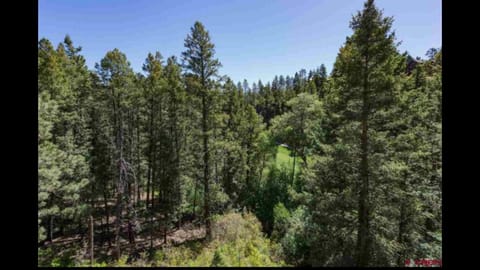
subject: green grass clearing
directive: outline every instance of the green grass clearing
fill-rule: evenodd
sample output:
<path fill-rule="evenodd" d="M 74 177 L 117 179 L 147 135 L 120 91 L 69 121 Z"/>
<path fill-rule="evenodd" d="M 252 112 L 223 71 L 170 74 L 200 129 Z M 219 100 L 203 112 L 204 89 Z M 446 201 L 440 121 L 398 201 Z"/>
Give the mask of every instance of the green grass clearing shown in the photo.
<path fill-rule="evenodd" d="M 268 162 L 267 163 L 264 169 L 263 168 L 262 178 L 263 180 L 267 176 L 269 171 L 269 167 L 274 163 L 279 170 L 280 168 L 284 167 L 290 170 L 292 169 L 293 165 L 293 158 L 291 155 L 291 151 L 287 148 L 281 145 L 277 146 L 277 151 L 274 161 L 273 159 Z M 300 168 L 299 162 L 300 164 L 301 160 L 301 159 L 297 157 L 296 160 L 295 173 L 296 175 Z"/>

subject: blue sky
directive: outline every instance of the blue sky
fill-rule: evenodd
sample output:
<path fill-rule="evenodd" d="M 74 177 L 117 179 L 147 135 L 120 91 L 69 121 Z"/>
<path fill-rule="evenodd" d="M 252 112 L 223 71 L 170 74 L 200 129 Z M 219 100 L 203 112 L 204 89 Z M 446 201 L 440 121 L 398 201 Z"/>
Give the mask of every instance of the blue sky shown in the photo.
<path fill-rule="evenodd" d="M 89 68 L 93 69 L 95 63 L 100 61 L 107 51 L 117 48 L 124 52 L 136 72 L 141 72 L 141 68 L 148 53 L 158 51 L 166 58 L 172 55 L 179 57 L 184 48 L 184 40 L 196 20 L 201 21 L 208 30 L 215 45 L 217 57 L 223 65 L 219 74 L 229 76 L 236 82 L 246 79 L 251 83 L 260 79 L 264 82 L 271 81 L 275 75 L 292 75 L 302 68 L 313 69 L 324 63 L 329 73 L 340 47 L 352 32 L 348 26 L 353 14 L 362 9 L 364 0 L 81 0 L 77 1 L 55 0 L 39 0 L 39 38 L 46 37 L 56 45 L 63 40 L 65 34 L 69 34 L 75 44 L 81 46 Z M 402 42 L 399 48 L 401 52 L 406 50 L 414 56 L 424 57 L 426 51 L 432 47 L 442 47 L 441 0 L 377 0 L 376 5 L 384 10 L 385 15 L 395 17 L 393 28 L 396 32 L 397 40 Z"/>

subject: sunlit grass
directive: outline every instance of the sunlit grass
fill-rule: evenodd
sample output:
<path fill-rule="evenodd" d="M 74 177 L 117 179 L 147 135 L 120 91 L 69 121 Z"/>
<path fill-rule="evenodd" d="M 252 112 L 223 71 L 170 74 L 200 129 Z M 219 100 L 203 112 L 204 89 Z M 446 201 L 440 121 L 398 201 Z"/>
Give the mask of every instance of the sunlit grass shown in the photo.
<path fill-rule="evenodd" d="M 291 151 L 286 147 L 280 145 L 278 146 L 277 147 L 277 152 L 275 156 L 275 159 L 270 160 L 266 165 L 264 169 L 263 168 L 262 179 L 263 179 L 267 176 L 269 171 L 269 167 L 273 164 L 275 164 L 277 168 L 285 168 L 289 170 L 292 170 L 293 166 L 293 156 L 291 156 Z M 300 164 L 301 161 L 297 156 L 296 161 L 295 170 L 297 175 L 297 173 L 300 167 L 299 163 Z"/>

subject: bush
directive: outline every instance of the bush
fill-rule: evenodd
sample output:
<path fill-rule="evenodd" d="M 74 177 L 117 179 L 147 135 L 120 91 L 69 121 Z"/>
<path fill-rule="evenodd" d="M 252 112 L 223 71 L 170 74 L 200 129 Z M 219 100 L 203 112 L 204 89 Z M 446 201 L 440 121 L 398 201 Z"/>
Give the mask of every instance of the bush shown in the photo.
<path fill-rule="evenodd" d="M 75 265 L 74 258 L 74 250 L 72 249 L 64 251 L 60 251 L 49 247 L 44 249 L 38 248 L 38 267 L 72 267 Z"/>
<path fill-rule="evenodd" d="M 287 230 L 290 217 L 290 213 L 283 203 L 278 203 L 274 208 L 273 213 L 274 211 L 274 225 L 272 235 L 272 239 L 279 240 L 284 236 Z"/>
<path fill-rule="evenodd" d="M 222 254 L 217 250 L 216 250 L 214 254 L 214 256 L 212 262 L 210 266 L 220 266 L 224 265 L 224 262 Z"/>
<path fill-rule="evenodd" d="M 262 223 L 265 232 L 270 235 L 273 229 L 274 221 L 274 207 L 280 202 L 284 204 L 288 207 L 290 207 L 289 195 L 288 190 L 291 180 L 291 175 L 287 169 L 277 169 L 275 165 L 271 167 L 265 182 L 261 185 L 257 199 L 255 212 Z"/>
<path fill-rule="evenodd" d="M 282 249 L 287 261 L 296 265 L 301 265 L 305 263 L 308 258 L 308 254 L 310 250 L 310 244 L 309 237 L 307 233 L 307 227 L 306 227 L 309 223 L 307 213 L 303 207 L 299 207 L 292 213 L 290 218 L 284 222 L 285 233 L 280 241 Z"/>
<path fill-rule="evenodd" d="M 161 252 L 162 255 L 158 255 L 156 265 L 161 266 L 280 266 L 284 264 L 279 258 L 278 247 L 263 236 L 261 229 L 261 225 L 255 216 L 249 213 L 241 214 L 232 212 L 221 216 L 218 215 L 213 217 L 212 228 L 212 241 L 203 243 L 199 241 L 190 243 L 177 247 L 168 248 Z"/>

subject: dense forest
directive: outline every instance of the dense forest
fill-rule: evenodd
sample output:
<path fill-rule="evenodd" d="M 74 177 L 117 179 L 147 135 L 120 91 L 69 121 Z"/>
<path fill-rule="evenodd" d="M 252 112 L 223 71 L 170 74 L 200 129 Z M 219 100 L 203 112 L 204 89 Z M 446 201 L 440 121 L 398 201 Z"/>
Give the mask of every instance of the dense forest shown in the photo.
<path fill-rule="evenodd" d="M 160 52 L 148 53 L 141 73 L 134 73 L 124 53 L 116 49 L 107 52 L 92 71 L 87 68 L 79 46 L 75 46 L 68 35 L 56 48 L 46 37 L 38 43 L 38 266 L 107 266 L 111 265 L 156 266 L 404 266 L 407 259 L 427 258 L 442 259 L 441 207 L 442 167 L 441 143 L 442 49 L 430 49 L 424 58 L 410 56 L 407 52 L 400 54 L 393 27 L 393 18 L 385 16 L 372 0 L 367 0 L 362 8 L 350 21 L 351 34 L 340 48 L 332 70 L 328 75 L 324 65 L 309 71 L 303 69 L 293 74 L 275 76 L 271 82 L 236 82 L 218 73 L 222 63 L 215 56 L 215 47 L 210 34 L 202 23 L 195 21 L 184 41 L 184 50 L 180 57 L 164 58 Z"/>

